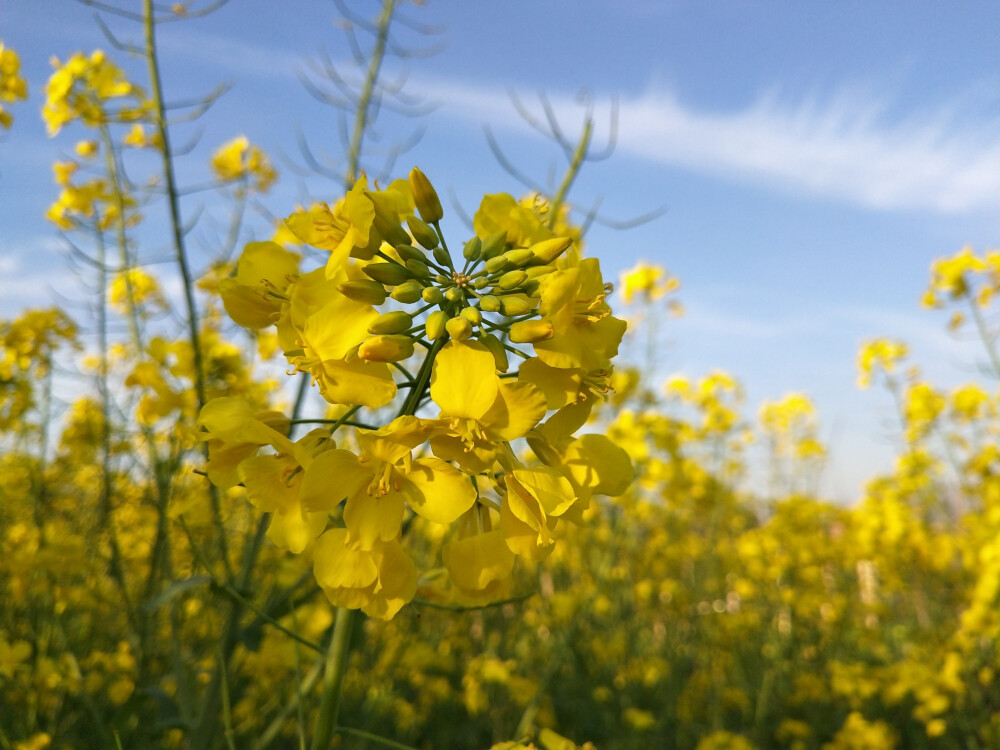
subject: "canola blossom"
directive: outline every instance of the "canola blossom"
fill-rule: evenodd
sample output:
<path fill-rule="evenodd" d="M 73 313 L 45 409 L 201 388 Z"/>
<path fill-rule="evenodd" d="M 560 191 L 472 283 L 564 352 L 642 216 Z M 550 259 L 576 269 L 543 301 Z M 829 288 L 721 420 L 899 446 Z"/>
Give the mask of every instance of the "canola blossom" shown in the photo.
<path fill-rule="evenodd" d="M 537 215 L 512 212 L 503 220 L 498 205 L 515 203 L 509 195 L 488 195 L 476 215 L 477 233 L 462 245 L 461 255 L 452 254 L 440 227 L 443 211 L 430 180 L 415 167 L 408 179 L 371 187 L 363 175 L 341 200 L 292 213 L 283 224 L 299 243 L 328 252 L 326 263 L 313 270 L 302 269 L 302 256 L 272 241 L 247 244 L 231 277 L 218 283 L 225 310 L 236 323 L 255 330 L 273 328 L 291 372 L 305 373 L 326 401 L 352 415 L 365 408 L 377 422 L 390 407 L 398 416 L 376 428 L 355 427 L 346 436 L 343 418 L 293 443 L 231 398 L 206 403 L 198 420 L 209 443 L 208 478 L 225 488 L 239 475 L 250 499 L 282 526 L 269 538 L 297 554 L 314 543 L 314 575 L 332 603 L 388 620 L 415 595 L 441 602 L 481 602 L 510 595 L 514 560 L 539 561 L 550 552 L 565 522 L 577 522 L 593 495 L 623 493 L 634 475 L 627 455 L 602 435 L 575 436 L 598 399 L 606 394 L 626 322 L 614 317 L 607 301 L 613 287 L 603 280 L 597 259 L 583 258 L 573 237 L 555 235 Z M 432 568 L 418 570 L 407 548 L 404 528 L 417 519 L 447 528 L 442 577 Z M 237 172 L 247 144 L 238 140 L 216 155 L 212 168 Z"/>

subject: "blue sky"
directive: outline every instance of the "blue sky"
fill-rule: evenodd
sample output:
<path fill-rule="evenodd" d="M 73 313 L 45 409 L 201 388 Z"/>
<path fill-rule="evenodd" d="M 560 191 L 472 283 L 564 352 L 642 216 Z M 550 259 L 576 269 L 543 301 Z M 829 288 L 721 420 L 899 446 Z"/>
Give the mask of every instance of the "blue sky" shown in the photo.
<path fill-rule="evenodd" d="M 513 109 L 511 90 L 539 117 L 539 93 L 544 91 L 568 134 L 577 135 L 585 100 L 594 102 L 599 145 L 606 138 L 612 99 L 619 101 L 618 148 L 610 159 L 586 166 L 570 198 L 583 207 L 601 198 L 601 215 L 618 221 L 664 207 L 659 219 L 624 232 L 594 225 L 587 242 L 610 278 L 642 259 L 662 264 L 681 279 L 686 317 L 662 322 L 656 380 L 676 370 L 694 377 L 722 367 L 744 380 L 751 416 L 761 400 L 799 389 L 813 395 L 832 454 L 823 487 L 828 496 L 845 501 L 857 497 L 862 480 L 889 467 L 893 438 L 891 399 L 883 391 L 857 392 L 853 360 L 861 340 L 885 334 L 907 340 L 926 375 L 945 386 L 977 378 L 975 345 L 945 333 L 946 316 L 918 307 L 931 260 L 968 244 L 977 250 L 1000 247 L 1000 8 L 996 2 L 905 3 L 870 0 L 850 2 L 471 2 L 432 0 L 405 8 L 405 17 L 441 28 L 437 55 L 387 63 L 389 74 L 408 71 L 406 91 L 438 106 L 419 121 L 384 115 L 367 166 L 378 172 L 380 149 L 424 127 L 424 138 L 397 163 L 396 176 L 417 164 L 470 215 L 483 192 L 524 192 L 491 156 L 482 128 L 487 123 L 513 163 L 544 185 L 565 166 L 559 153 L 530 129 Z M 311 98 L 298 82 L 307 56 L 325 49 L 336 63 L 350 59 L 331 4 L 305 0 L 233 0 L 211 17 L 162 27 L 161 49 L 168 93 L 173 100 L 197 96 L 224 82 L 234 85 L 201 126 L 180 131 L 202 137 L 182 167 L 182 178 L 195 184 L 208 178 L 207 155 L 221 142 L 241 132 L 273 154 L 284 179 L 265 202 L 273 214 L 286 214 L 300 201 L 337 197 L 331 182 L 299 176 L 281 160 L 283 153 L 297 162 L 296 133 L 301 131 L 318 152 L 340 153 L 334 113 Z M 40 217 L 56 194 L 48 164 L 84 134 L 75 129 L 49 141 L 38 116 L 50 56 L 107 46 L 86 7 L 63 0 L 34 0 L 0 5 L 0 39 L 20 52 L 33 98 L 15 108 L 15 128 L 0 139 L 0 316 L 56 299 L 51 290 L 74 296 L 62 240 Z M 191 235 L 207 251 L 219 238 L 208 221 Z M 187 215 L 216 201 L 209 193 L 186 200 Z M 256 216 L 245 239 L 266 233 L 266 221 Z M 144 244 L 147 260 L 158 259 L 155 237 Z M 401 28 L 401 43 L 427 45 Z M 151 230 L 162 207 L 149 206 Z M 113 19 L 122 34 L 136 33 Z"/>

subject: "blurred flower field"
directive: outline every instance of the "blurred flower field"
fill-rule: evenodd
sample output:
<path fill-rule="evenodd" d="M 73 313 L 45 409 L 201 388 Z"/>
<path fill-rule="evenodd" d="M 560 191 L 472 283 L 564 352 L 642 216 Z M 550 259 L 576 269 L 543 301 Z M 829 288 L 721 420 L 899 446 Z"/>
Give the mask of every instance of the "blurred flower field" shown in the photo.
<path fill-rule="evenodd" d="M 31 96 L 71 157 L 56 164 L 49 219 L 88 260 L 80 277 L 91 304 L 84 313 L 40 307 L 0 323 L 0 748 L 248 748 L 676 748 L 680 750 L 984 750 L 1000 747 L 1000 421 L 995 384 L 943 389 L 925 381 L 900 340 L 870 340 L 858 354 L 858 386 L 883 389 L 899 415 L 895 472 L 873 478 L 854 506 L 827 503 L 816 492 L 825 454 L 817 411 L 803 392 L 755 406 L 745 403 L 737 374 L 653 380 L 641 354 L 656 320 L 681 311 L 678 280 L 652 263 L 607 280 L 566 195 L 582 159 L 569 163 L 563 190 L 551 196 L 486 193 L 465 236 L 447 236 L 431 164 L 381 184 L 367 177 L 355 151 L 323 203 L 283 207 L 271 235 L 196 257 L 188 243 L 154 38 L 158 21 L 202 11 L 184 4 L 162 10 L 147 1 L 135 22 L 148 78 L 132 82 L 107 52 L 77 53 L 57 61 L 45 92 L 27 92 L 16 51 L 0 46 L 0 166 Z M 942 309 L 942 325 L 974 331 L 999 378 L 995 330 L 1000 253 L 963 249 L 931 267 L 924 304 Z M 245 212 L 281 179 L 273 159 L 236 133 L 215 150 L 208 167 L 236 238 Z M 137 252 L 151 213 L 164 223 L 179 294 Z M 767 456 L 763 490 L 751 481 L 752 449 Z M 372 30 L 387 33 L 394 7 L 388 1 Z M 371 87 L 358 91 L 357 112 L 369 112 Z M 377 80 L 377 43 L 367 68 Z"/>

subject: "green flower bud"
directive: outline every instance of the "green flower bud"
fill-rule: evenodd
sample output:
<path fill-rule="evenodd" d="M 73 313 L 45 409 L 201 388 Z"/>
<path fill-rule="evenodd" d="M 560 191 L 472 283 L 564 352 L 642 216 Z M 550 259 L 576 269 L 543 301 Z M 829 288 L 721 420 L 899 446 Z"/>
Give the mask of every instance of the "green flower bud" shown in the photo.
<path fill-rule="evenodd" d="M 461 302 L 465 299 L 465 295 L 461 289 L 456 287 L 451 287 L 446 290 L 444 295 L 447 300 L 451 302 Z"/>
<path fill-rule="evenodd" d="M 395 287 L 390 296 L 397 301 L 406 304 L 414 303 L 421 299 L 424 288 L 417 281 L 409 280 Z"/>
<path fill-rule="evenodd" d="M 373 226 L 380 236 L 387 242 L 392 245 L 409 243 L 410 238 L 409 234 L 404 230 L 396 217 L 384 211 L 375 202 L 375 215 L 373 221 Z"/>
<path fill-rule="evenodd" d="M 438 245 L 439 239 L 437 234 L 433 227 L 414 215 L 407 217 L 407 225 L 413 237 L 422 247 L 432 250 Z"/>
<path fill-rule="evenodd" d="M 372 280 L 363 280 L 353 280 L 344 282 L 338 285 L 337 290 L 345 296 L 353 300 L 373 305 L 380 305 L 384 303 L 387 295 L 385 289 L 382 284 Z"/>
<path fill-rule="evenodd" d="M 425 287 L 421 294 L 423 301 L 429 304 L 441 304 L 444 300 L 444 295 L 439 287 Z"/>
<path fill-rule="evenodd" d="M 413 276 L 425 278 L 429 278 L 430 274 L 426 263 L 426 259 L 422 260 L 409 259 L 405 261 L 405 267 Z"/>
<path fill-rule="evenodd" d="M 482 240 L 477 236 L 475 236 L 464 245 L 463 254 L 466 260 L 474 262 L 480 258 L 482 251 Z"/>
<path fill-rule="evenodd" d="M 551 322 L 543 320 L 529 320 L 514 323 L 510 328 L 509 338 L 511 342 L 521 344 L 534 343 L 550 339 L 554 336 L 554 329 Z"/>
<path fill-rule="evenodd" d="M 537 292 L 541 284 L 541 281 L 537 279 L 530 279 L 530 278 L 524 282 L 521 287 L 529 296 L 537 296 Z"/>
<path fill-rule="evenodd" d="M 501 309 L 501 302 L 498 297 L 491 295 L 485 295 L 480 299 L 479 306 L 482 311 L 489 312 L 499 312 Z"/>
<path fill-rule="evenodd" d="M 416 207 L 422 219 L 431 225 L 443 219 L 443 210 L 437 194 L 429 180 L 418 168 L 414 166 L 409 176 L 410 185 Z"/>
<path fill-rule="evenodd" d="M 394 245 L 394 248 L 404 263 L 408 260 L 415 260 L 421 262 L 425 265 L 427 264 L 427 258 L 424 252 L 407 243 Z"/>
<path fill-rule="evenodd" d="M 534 258 L 531 249 L 521 248 L 508 251 L 501 256 L 506 259 L 508 267 L 515 268 L 520 268 Z"/>
<path fill-rule="evenodd" d="M 503 345 L 495 335 L 491 334 L 478 337 L 478 341 L 484 345 L 493 354 L 497 370 L 501 372 L 506 372 L 509 368 L 509 364 L 506 351 Z"/>
<path fill-rule="evenodd" d="M 558 237 L 542 241 L 531 246 L 530 250 L 534 257 L 533 263 L 546 265 L 552 263 L 572 245 L 572 238 L 566 237 Z"/>
<path fill-rule="evenodd" d="M 532 305 L 528 300 L 520 296 L 506 296 L 501 299 L 501 309 L 503 314 L 508 317 L 514 317 L 526 314 L 532 310 Z"/>
<path fill-rule="evenodd" d="M 505 257 L 501 256 L 497 256 L 488 260 L 485 264 L 485 270 L 491 275 L 500 272 L 506 267 L 507 263 Z"/>
<path fill-rule="evenodd" d="M 489 283 L 488 277 L 483 276 L 477 276 L 473 282 L 474 289 L 480 290 L 486 287 Z"/>
<path fill-rule="evenodd" d="M 397 362 L 408 358 L 413 354 L 414 348 L 412 339 L 404 335 L 378 335 L 363 342 L 359 347 L 358 356 L 363 360 L 370 362 Z"/>
<path fill-rule="evenodd" d="M 503 275 L 499 280 L 497 284 L 498 287 L 505 290 L 511 290 L 521 285 L 527 278 L 527 274 L 521 270 L 514 270 Z"/>
<path fill-rule="evenodd" d="M 460 315 L 474 325 L 479 325 L 482 320 L 482 314 L 479 309 L 472 307 L 466 307 L 461 310 Z"/>
<path fill-rule="evenodd" d="M 392 311 L 381 315 L 372 322 L 368 328 L 369 333 L 377 335 L 384 334 L 398 334 L 408 330 L 412 326 L 413 320 L 412 315 L 404 311 Z"/>
<path fill-rule="evenodd" d="M 364 273 L 374 280 L 390 286 L 394 286 L 403 282 L 409 278 L 409 274 L 405 268 L 395 263 L 381 263 L 370 263 L 363 267 Z"/>
<path fill-rule="evenodd" d="M 449 319 L 446 323 L 446 329 L 451 338 L 458 341 L 463 341 L 469 338 L 472 333 L 472 324 L 465 318 L 460 316 Z"/>
<path fill-rule="evenodd" d="M 499 232 L 483 240 L 482 245 L 482 257 L 488 260 L 504 252 L 506 245 L 506 232 Z"/>
<path fill-rule="evenodd" d="M 540 265 L 536 266 L 531 266 L 525 269 L 524 269 L 530 279 L 535 279 L 551 273 L 557 270 L 554 266 L 548 265 Z"/>
<path fill-rule="evenodd" d="M 446 325 L 449 319 L 448 314 L 441 310 L 436 310 L 428 315 L 425 325 L 425 332 L 428 340 L 433 341 L 443 336 L 446 331 Z"/>
<path fill-rule="evenodd" d="M 433 256 L 438 263 L 449 268 L 453 268 L 453 262 L 449 253 L 442 247 L 440 246 L 433 249 Z"/>

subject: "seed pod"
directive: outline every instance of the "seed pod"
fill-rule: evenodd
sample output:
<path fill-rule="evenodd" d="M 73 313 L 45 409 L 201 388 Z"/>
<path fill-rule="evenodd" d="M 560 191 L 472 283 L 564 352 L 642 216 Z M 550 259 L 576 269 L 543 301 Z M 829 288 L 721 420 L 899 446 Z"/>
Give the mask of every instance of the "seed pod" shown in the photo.
<path fill-rule="evenodd" d="M 380 262 L 378 263 L 370 263 L 363 267 L 364 273 L 374 280 L 390 286 L 394 286 L 403 282 L 409 278 L 409 274 L 405 268 L 395 263 L 388 263 Z"/>
<path fill-rule="evenodd" d="M 572 245 L 572 238 L 566 237 L 556 237 L 532 245 L 530 249 L 534 257 L 533 263 L 545 265 L 552 263 Z"/>
<path fill-rule="evenodd" d="M 373 305 L 380 305 L 384 303 L 387 295 L 384 286 L 376 281 L 372 280 L 361 279 L 343 282 L 338 285 L 337 290 L 345 296 L 353 300 Z"/>
<path fill-rule="evenodd" d="M 372 322 L 368 328 L 369 333 L 377 335 L 386 334 L 398 334 L 407 330 L 412 326 L 413 320 L 412 315 L 404 311 L 392 311 L 381 315 Z"/>
<path fill-rule="evenodd" d="M 432 251 L 439 243 L 439 238 L 434 228 L 416 216 L 409 216 L 407 219 L 407 225 L 414 239 L 423 247 Z"/>
<path fill-rule="evenodd" d="M 463 250 L 463 255 L 467 261 L 474 261 L 479 259 L 482 253 L 482 240 L 477 236 L 475 236 L 466 243 Z"/>
<path fill-rule="evenodd" d="M 482 314 L 479 309 L 472 307 L 466 307 L 461 310 L 460 315 L 474 325 L 479 325 L 482 321 Z"/>
<path fill-rule="evenodd" d="M 469 338 L 472 333 L 472 324 L 464 317 L 459 316 L 449 319 L 446 323 L 446 329 L 451 338 L 458 341 L 463 341 Z"/>
<path fill-rule="evenodd" d="M 425 287 L 421 294 L 423 301 L 429 304 L 441 304 L 444 300 L 444 295 L 440 288 L 436 287 Z"/>
<path fill-rule="evenodd" d="M 521 285 L 527 278 L 527 274 L 521 270 L 513 270 L 503 275 L 497 283 L 498 287 L 505 290 L 511 290 Z"/>
<path fill-rule="evenodd" d="M 443 210 L 437 194 L 430 181 L 418 168 L 414 167 L 410 172 L 409 179 L 411 189 L 416 207 L 422 219 L 431 225 L 443 219 Z"/>
<path fill-rule="evenodd" d="M 509 336 L 511 342 L 521 344 L 534 343 L 550 339 L 554 336 L 554 329 L 551 322 L 543 320 L 529 320 L 514 323 L 511 327 Z"/>
<path fill-rule="evenodd" d="M 428 315 L 425 325 L 425 332 L 428 340 L 433 341 L 443 336 L 446 331 L 446 325 L 449 319 L 448 314 L 441 310 L 436 310 Z"/>
<path fill-rule="evenodd" d="M 403 283 L 395 287 L 390 296 L 397 301 L 406 304 L 414 303 L 421 299 L 424 289 L 417 281 L 411 280 Z"/>
<path fill-rule="evenodd" d="M 506 232 L 500 232 L 489 237 L 482 241 L 482 257 L 488 260 L 504 252 L 506 245 Z"/>
<path fill-rule="evenodd" d="M 378 335 L 363 342 L 359 347 L 358 356 L 363 360 L 371 362 L 395 362 L 406 359 L 413 354 L 414 348 L 412 339 L 404 335 Z"/>
<path fill-rule="evenodd" d="M 393 247 L 404 263 L 408 260 L 415 260 L 427 265 L 427 258 L 424 252 L 407 243 L 395 245 Z"/>
<path fill-rule="evenodd" d="M 532 310 L 531 304 L 524 298 L 520 296 L 506 296 L 501 299 L 501 309 L 504 315 L 508 317 L 514 317 L 526 314 Z"/>
<path fill-rule="evenodd" d="M 495 335 L 491 334 L 479 336 L 478 341 L 484 345 L 493 354 L 497 370 L 501 372 L 506 372 L 509 368 L 509 364 L 506 351 L 503 345 Z"/>
<path fill-rule="evenodd" d="M 501 309 L 501 302 L 499 298 L 493 295 L 487 295 L 480 298 L 479 306 L 482 311 L 489 312 L 499 312 Z"/>

